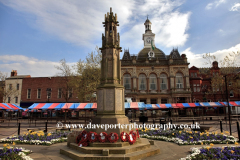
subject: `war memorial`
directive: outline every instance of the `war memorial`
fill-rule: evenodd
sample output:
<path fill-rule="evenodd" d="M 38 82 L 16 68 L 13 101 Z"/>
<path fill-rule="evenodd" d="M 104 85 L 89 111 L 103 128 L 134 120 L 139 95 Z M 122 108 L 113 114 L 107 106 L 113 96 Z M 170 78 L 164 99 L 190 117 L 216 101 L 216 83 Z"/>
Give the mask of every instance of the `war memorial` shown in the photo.
<path fill-rule="evenodd" d="M 160 151 L 159 149 L 150 144 L 148 140 L 143 138 L 139 138 L 138 134 L 138 130 L 135 128 L 129 130 L 129 128 L 113 127 L 115 128 L 109 128 L 106 132 L 104 128 L 88 129 L 84 131 L 74 132 L 68 136 L 67 148 L 60 150 L 60 153 L 65 155 L 73 159 L 83 159 L 88 160 L 93 159 L 106 160 L 115 159 L 119 160 L 136 159 L 141 159 L 159 153 Z M 117 19 L 117 14 L 114 15 L 110 7 L 110 13 L 105 14 L 105 21 L 103 22 L 105 29 L 105 34 L 102 35 L 102 48 L 100 48 L 102 53 L 101 72 L 101 82 L 97 92 L 97 106 L 97 116 L 92 119 L 92 124 L 107 124 L 112 125 L 116 124 L 115 127 L 119 124 L 127 125 L 129 122 L 128 117 L 125 116 L 124 101 L 124 87 L 120 84 L 121 80 L 120 70 L 121 72 L 120 55 L 121 50 L 120 43 L 120 36 L 117 30 L 117 26 L 119 26 Z M 78 134 L 85 134 L 81 132 L 93 134 L 92 143 L 90 142 L 88 147 L 84 147 L 84 143 L 82 144 L 77 144 L 76 141 Z M 130 139 L 135 139 L 136 143 L 122 142 L 121 138 L 126 139 L 127 136 Z M 97 136 L 98 134 L 101 140 L 102 137 L 102 142 L 94 142 L 94 140 Z M 110 142 L 105 142 L 105 138 L 109 137 Z M 79 138 L 84 139 L 84 135 Z M 123 136 L 120 138 L 121 134 Z"/>

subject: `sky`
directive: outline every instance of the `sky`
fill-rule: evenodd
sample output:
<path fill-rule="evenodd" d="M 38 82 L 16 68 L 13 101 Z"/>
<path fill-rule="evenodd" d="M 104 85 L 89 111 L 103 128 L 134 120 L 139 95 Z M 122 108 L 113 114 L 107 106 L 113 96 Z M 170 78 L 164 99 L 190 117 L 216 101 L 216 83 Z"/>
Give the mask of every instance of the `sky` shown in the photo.
<path fill-rule="evenodd" d="M 145 31 L 144 23 L 148 15 L 149 20 L 152 22 L 152 32 L 155 33 L 155 45 L 168 56 L 173 48 L 178 48 L 180 54 L 186 54 L 189 62 L 189 68 L 193 65 L 197 67 L 210 67 L 205 65 L 202 56 L 208 53 L 216 56 L 218 60 L 222 60 L 228 53 L 240 51 L 240 0 L 154 0 L 67 0 L 0 0 L 0 71 L 10 75 L 11 70 L 17 70 L 18 75 L 30 75 L 33 77 L 40 77 L 55 76 L 58 72 L 55 66 L 58 66 L 61 59 L 65 59 L 68 64 L 72 66 L 81 59 L 84 60 L 87 55 L 95 50 L 96 46 L 101 47 L 102 43 L 102 39 L 104 15 L 109 12 L 111 6 L 114 13 L 117 13 L 119 24 L 118 31 L 120 34 L 120 46 L 124 49 L 129 49 L 130 54 L 137 54 L 143 47 L 142 35 Z M 123 52 L 121 52 L 121 59 Z"/>

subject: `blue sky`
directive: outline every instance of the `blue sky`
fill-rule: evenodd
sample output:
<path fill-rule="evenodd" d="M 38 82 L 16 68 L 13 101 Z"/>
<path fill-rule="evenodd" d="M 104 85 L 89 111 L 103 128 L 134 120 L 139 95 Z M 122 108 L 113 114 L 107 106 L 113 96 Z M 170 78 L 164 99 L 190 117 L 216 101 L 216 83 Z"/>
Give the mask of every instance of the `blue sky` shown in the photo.
<path fill-rule="evenodd" d="M 64 58 L 70 65 L 74 65 L 79 59 L 85 59 L 88 53 L 94 51 L 96 46 L 101 47 L 101 36 L 104 31 L 102 23 L 104 19 L 104 14 L 110 11 L 110 7 L 118 15 L 120 38 L 121 36 L 120 45 L 123 49 L 128 47 L 131 54 L 137 54 L 143 47 L 142 35 L 144 32 L 144 23 L 148 14 L 152 25 L 152 30 L 155 35 L 155 41 L 156 47 L 160 49 L 168 56 L 173 47 L 178 47 L 180 53 L 186 53 L 190 66 L 204 67 L 203 62 L 202 55 L 206 53 L 211 53 L 217 56 L 219 60 L 232 51 L 240 51 L 240 0 L 173 0 L 143 0 L 139 1 L 135 0 L 106 0 L 102 1 L 96 0 L 73 0 L 69 1 L 63 0 L 0 0 L 0 71 L 10 73 L 12 69 L 17 70 L 19 75 L 44 76 L 54 76 L 58 72 L 54 66 L 58 65 L 60 60 Z"/>

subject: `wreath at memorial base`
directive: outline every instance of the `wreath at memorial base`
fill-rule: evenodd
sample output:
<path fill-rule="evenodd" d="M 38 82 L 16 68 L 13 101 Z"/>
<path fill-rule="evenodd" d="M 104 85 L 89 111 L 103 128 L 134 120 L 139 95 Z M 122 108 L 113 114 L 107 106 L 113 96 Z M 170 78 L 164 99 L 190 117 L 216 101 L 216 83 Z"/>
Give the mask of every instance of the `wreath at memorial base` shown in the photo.
<path fill-rule="evenodd" d="M 117 141 L 119 138 L 117 133 L 111 132 L 108 136 L 108 138 L 109 142 L 113 143 L 117 142 Z"/>
<path fill-rule="evenodd" d="M 128 134 L 126 132 L 122 132 L 120 135 L 120 137 L 123 142 L 127 142 L 128 140 Z"/>
<path fill-rule="evenodd" d="M 108 140 L 108 136 L 106 132 L 101 132 L 98 136 L 98 141 L 102 143 L 106 142 Z"/>
<path fill-rule="evenodd" d="M 83 136 L 84 135 L 88 133 L 84 130 L 85 131 L 83 131 L 77 136 L 76 141 L 77 144 L 82 140 Z"/>
<path fill-rule="evenodd" d="M 137 139 L 137 132 L 132 130 L 128 133 L 134 135 Z"/>
<path fill-rule="evenodd" d="M 79 143 L 78 144 L 79 147 L 86 146 L 88 146 L 88 134 L 85 130 L 81 132 L 83 133 L 80 134 L 81 139 Z"/>
<path fill-rule="evenodd" d="M 98 139 L 98 134 L 95 132 L 90 132 L 86 135 L 88 136 L 88 141 L 92 143 L 92 142 L 96 142 Z"/>
<path fill-rule="evenodd" d="M 136 139 L 137 135 L 135 131 L 130 131 L 129 135 L 128 136 L 128 141 L 130 144 L 134 144 L 136 141 Z"/>

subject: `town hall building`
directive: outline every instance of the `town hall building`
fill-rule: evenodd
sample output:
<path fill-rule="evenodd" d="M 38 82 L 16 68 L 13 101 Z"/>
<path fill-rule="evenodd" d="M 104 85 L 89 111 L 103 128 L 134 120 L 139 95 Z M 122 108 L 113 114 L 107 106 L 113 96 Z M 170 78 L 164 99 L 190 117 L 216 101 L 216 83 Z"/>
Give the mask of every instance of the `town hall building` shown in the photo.
<path fill-rule="evenodd" d="M 189 74 L 187 58 L 185 54 L 180 55 L 177 49 L 173 49 L 169 55 L 167 55 L 161 50 L 155 46 L 155 34 L 152 32 L 150 19 L 149 21 L 148 17 L 144 24 L 145 26 L 145 32 L 142 39 L 144 43 L 143 48 L 139 51 L 138 55 L 130 55 L 129 50 L 124 50 L 124 54 L 121 60 L 121 70 L 122 84 L 125 88 L 125 97 L 133 101 L 140 102 L 145 102 L 146 104 L 183 103 L 188 103 L 192 101 L 191 96 L 191 91 L 189 81 Z"/>

